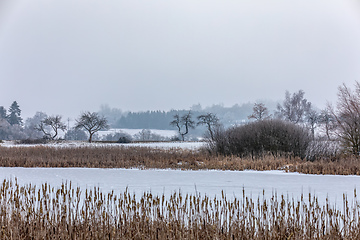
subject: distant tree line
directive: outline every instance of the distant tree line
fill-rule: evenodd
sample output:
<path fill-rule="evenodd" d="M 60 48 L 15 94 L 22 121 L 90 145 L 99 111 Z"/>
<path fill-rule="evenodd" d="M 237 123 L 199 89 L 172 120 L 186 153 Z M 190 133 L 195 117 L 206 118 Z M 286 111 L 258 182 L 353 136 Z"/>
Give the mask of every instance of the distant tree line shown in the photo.
<path fill-rule="evenodd" d="M 185 114 L 190 110 L 194 117 L 208 113 L 212 113 L 217 116 L 225 127 L 232 126 L 236 124 L 240 124 L 246 121 L 248 116 L 252 111 L 252 102 L 240 105 L 236 104 L 231 107 L 226 107 L 221 104 L 214 105 L 203 108 L 200 104 L 194 105 L 189 109 L 180 110 L 160 111 L 129 112 L 124 112 L 116 108 L 111 108 L 106 105 L 101 106 L 99 113 L 109 119 L 109 124 L 111 128 L 121 128 L 144 129 L 155 129 L 170 130 L 175 128 L 168 123 L 173 120 L 173 116 L 177 114 L 177 115 L 181 116 Z M 274 103 L 270 102 L 268 107 L 272 110 L 277 106 Z M 204 128 L 198 128 L 202 131 L 197 132 L 196 130 L 192 132 L 201 134 L 204 130 Z"/>
<path fill-rule="evenodd" d="M 33 117 L 26 119 L 25 124 L 23 122 L 21 115 L 21 111 L 20 107 L 16 101 L 14 101 L 7 112 L 6 107 L 0 106 L 0 140 L 28 140 L 26 141 L 37 139 L 52 140 L 59 139 L 59 131 L 66 132 L 65 138 L 70 139 L 74 138 L 77 139 L 82 140 L 87 137 L 90 143 L 94 134 L 99 131 L 107 129 L 109 127 L 106 119 L 95 112 L 83 112 L 76 121 L 76 126 L 72 129 L 67 129 L 66 125 L 63 121 L 60 115 L 47 116 L 47 114 L 42 112 L 37 112 Z M 83 130 L 87 131 L 88 135 L 85 134 Z"/>
<path fill-rule="evenodd" d="M 112 127 L 115 128 L 122 128 L 143 129 L 161 129 L 166 130 L 173 129 L 169 124 L 173 117 L 173 115 L 177 114 L 180 112 L 186 112 L 184 111 L 177 111 L 173 110 L 168 112 L 162 111 L 157 111 L 135 112 L 130 112 L 123 116 L 114 123 Z"/>

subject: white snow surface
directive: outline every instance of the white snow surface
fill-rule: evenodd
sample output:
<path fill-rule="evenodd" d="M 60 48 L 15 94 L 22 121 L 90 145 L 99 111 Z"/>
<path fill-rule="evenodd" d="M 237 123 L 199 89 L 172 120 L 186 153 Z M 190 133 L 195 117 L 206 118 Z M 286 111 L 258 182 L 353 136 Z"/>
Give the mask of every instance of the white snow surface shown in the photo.
<path fill-rule="evenodd" d="M 138 196 L 145 192 L 152 192 L 153 194 L 160 195 L 164 194 L 168 196 L 176 191 L 181 191 L 184 195 L 185 193 L 206 195 L 210 197 L 220 196 L 223 190 L 228 198 L 242 198 L 244 189 L 246 195 L 251 197 L 256 200 L 259 196 L 263 200 L 263 191 L 265 191 L 265 198 L 269 200 L 275 192 L 279 197 L 283 193 L 286 198 L 299 200 L 303 192 L 306 202 L 310 193 L 317 196 L 320 204 L 325 204 L 327 196 L 331 204 L 336 204 L 336 206 L 343 206 L 343 194 L 346 194 L 351 203 L 354 198 L 354 189 L 359 190 L 360 176 L 320 175 L 310 175 L 295 173 L 286 173 L 282 171 L 230 171 L 210 170 L 192 171 L 170 170 L 150 170 L 128 169 L 107 169 L 85 168 L 0 168 L 0 178 L 5 179 L 12 179 L 16 178 L 21 185 L 32 183 L 38 186 L 46 182 L 55 187 L 59 187 L 62 183 L 71 181 L 74 187 L 80 186 L 83 191 L 86 188 L 99 187 L 102 192 L 107 193 L 113 190 L 116 194 L 123 193 L 127 187 L 130 193 L 134 193 Z"/>
<path fill-rule="evenodd" d="M 202 147 L 207 143 L 203 142 L 152 142 L 130 143 L 99 143 L 97 142 L 89 143 L 85 141 L 56 141 L 52 143 L 44 144 L 17 144 L 13 141 L 3 141 L 3 143 L 0 143 L 0 146 L 7 147 L 28 147 L 45 146 L 52 147 L 67 148 L 90 147 L 145 147 L 163 149 L 185 149 L 196 150 Z"/>

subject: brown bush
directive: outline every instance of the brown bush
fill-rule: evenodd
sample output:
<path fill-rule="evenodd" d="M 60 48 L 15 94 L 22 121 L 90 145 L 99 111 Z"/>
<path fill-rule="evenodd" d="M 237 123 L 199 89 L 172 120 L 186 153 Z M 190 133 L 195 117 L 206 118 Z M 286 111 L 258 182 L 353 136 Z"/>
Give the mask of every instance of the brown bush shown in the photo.
<path fill-rule="evenodd" d="M 310 132 L 305 128 L 290 122 L 288 122 L 276 119 L 267 119 L 236 126 L 228 129 L 222 133 L 215 134 L 214 138 L 215 140 L 213 146 L 216 153 L 227 155 L 235 155 L 245 157 L 260 158 L 270 153 L 274 156 L 290 156 L 304 158 L 306 157 L 307 149 L 311 141 Z"/>

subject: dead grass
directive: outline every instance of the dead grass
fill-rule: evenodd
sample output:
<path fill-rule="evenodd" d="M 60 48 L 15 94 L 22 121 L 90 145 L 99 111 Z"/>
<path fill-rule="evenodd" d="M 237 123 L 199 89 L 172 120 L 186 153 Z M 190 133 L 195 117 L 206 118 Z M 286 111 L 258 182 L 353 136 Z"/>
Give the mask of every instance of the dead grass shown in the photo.
<path fill-rule="evenodd" d="M 279 196 L 273 195 L 269 200 L 261 196 L 254 200 L 247 197 L 243 191 L 243 198 L 227 199 L 224 194 L 217 198 L 209 198 L 205 196 L 174 193 L 168 198 L 163 195 L 155 196 L 150 193 L 145 193 L 139 197 L 127 192 L 117 195 L 112 192 L 108 193 L 101 193 L 98 188 L 90 189 L 73 188 L 70 183 L 65 183 L 59 188 L 54 188 L 46 184 L 37 187 L 30 185 L 21 186 L 15 181 L 4 180 L 0 187 L 0 239 L 7 239 L 360 239 L 360 209 L 358 201 L 349 202 L 345 195 L 343 201 L 344 206 L 341 211 L 335 208 L 327 201 L 323 204 L 319 204 L 317 198 L 310 195 L 306 196 L 302 195 L 300 200 L 295 200 L 283 195 Z"/>
<path fill-rule="evenodd" d="M 311 174 L 330 174 L 353 175 L 360 175 L 360 162 L 358 158 L 354 157 L 345 157 L 334 160 L 317 160 L 312 162 L 295 158 L 266 156 L 261 159 L 242 158 L 234 156 L 230 156 L 212 155 L 205 151 L 183 150 L 176 149 L 166 150 L 141 147 L 91 147 L 69 148 L 56 148 L 44 146 L 38 146 L 34 147 L 18 147 L 10 148 L 0 147 L 0 167 L 76 167 L 99 168 L 134 168 L 147 169 L 151 168 L 168 169 L 188 169 L 192 170 L 207 169 L 232 170 L 281 170 Z"/>

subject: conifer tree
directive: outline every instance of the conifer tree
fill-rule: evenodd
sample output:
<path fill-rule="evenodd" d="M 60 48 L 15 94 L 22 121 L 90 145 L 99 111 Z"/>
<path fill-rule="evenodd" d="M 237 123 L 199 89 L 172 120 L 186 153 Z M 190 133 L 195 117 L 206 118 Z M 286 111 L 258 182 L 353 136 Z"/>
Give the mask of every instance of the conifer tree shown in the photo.
<path fill-rule="evenodd" d="M 6 119 L 7 118 L 6 113 L 6 109 L 2 106 L 0 106 L 0 119 Z"/>
<path fill-rule="evenodd" d="M 22 125 L 21 111 L 19 106 L 17 102 L 15 100 L 10 107 L 9 109 L 9 113 L 7 117 L 8 122 L 12 125 Z"/>

